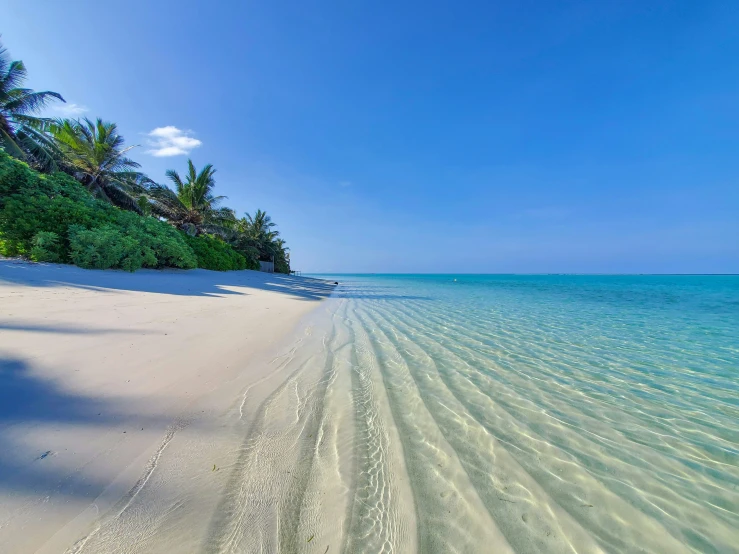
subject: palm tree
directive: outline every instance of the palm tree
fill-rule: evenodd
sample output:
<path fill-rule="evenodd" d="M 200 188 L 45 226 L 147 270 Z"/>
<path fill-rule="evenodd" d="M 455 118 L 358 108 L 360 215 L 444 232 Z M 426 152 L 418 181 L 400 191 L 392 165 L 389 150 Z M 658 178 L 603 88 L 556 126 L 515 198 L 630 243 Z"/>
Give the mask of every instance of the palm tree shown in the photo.
<path fill-rule="evenodd" d="M 9 154 L 26 161 L 38 169 L 51 170 L 57 169 L 55 159 L 58 154 L 55 150 L 53 143 L 45 132 L 50 120 L 43 118 L 33 116 L 53 100 L 65 101 L 60 94 L 51 91 L 35 92 L 22 86 L 27 77 L 27 71 L 22 61 L 10 61 L 7 51 L 0 43 L 0 146 L 4 147 Z"/>
<path fill-rule="evenodd" d="M 275 249 L 274 261 L 275 265 L 275 271 L 288 274 L 290 273 L 290 260 L 289 249 L 283 239 L 279 238 L 272 241 Z"/>
<path fill-rule="evenodd" d="M 175 187 L 175 191 L 164 185 L 150 185 L 148 194 L 152 200 L 152 212 L 165 218 L 177 227 L 191 234 L 209 233 L 228 235 L 235 223 L 235 215 L 231 209 L 218 206 L 226 197 L 213 195 L 215 184 L 214 176 L 215 170 L 211 164 L 205 165 L 201 171 L 197 172 L 192 160 L 188 160 L 188 170 L 184 181 L 175 170 L 169 170 L 165 173 Z"/>
<path fill-rule="evenodd" d="M 276 225 L 265 211 L 257 210 L 253 216 L 247 212 L 244 217 L 237 222 L 236 229 L 239 233 L 239 237 L 234 243 L 238 249 L 244 253 L 253 252 L 257 254 L 257 259 L 264 261 L 273 261 L 275 265 L 275 272 L 290 273 L 290 264 L 289 249 L 278 231 L 274 229 Z"/>
<path fill-rule="evenodd" d="M 118 132 L 116 124 L 103 121 L 99 118 L 94 122 L 86 118 L 82 120 L 60 120 L 53 123 L 49 128 L 54 141 L 62 155 L 62 167 L 76 178 L 96 196 L 120 207 L 141 213 L 141 207 L 136 200 L 147 192 L 150 181 L 145 175 L 135 170 L 141 165 L 125 156 L 134 146 L 124 147 L 124 139 Z"/>
<path fill-rule="evenodd" d="M 258 249 L 259 253 L 259 258 L 265 261 L 273 261 L 276 250 L 273 242 L 279 237 L 279 231 L 272 230 L 276 225 L 271 218 L 266 212 L 258 209 L 253 216 L 248 213 L 237 223 L 237 229 L 249 239 L 254 247 Z"/>

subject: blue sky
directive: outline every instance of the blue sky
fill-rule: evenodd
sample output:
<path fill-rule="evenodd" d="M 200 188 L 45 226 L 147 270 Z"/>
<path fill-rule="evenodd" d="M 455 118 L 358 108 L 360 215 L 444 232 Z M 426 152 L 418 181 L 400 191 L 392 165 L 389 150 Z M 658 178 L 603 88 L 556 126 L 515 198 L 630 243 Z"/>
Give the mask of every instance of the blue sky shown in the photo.
<path fill-rule="evenodd" d="M 272 215 L 291 248 L 294 269 L 319 272 L 739 272 L 739 3 L 706 1 L 458 2 L 399 1 L 395 2 L 108 2 L 80 1 L 3 2 L 2 39 L 14 58 L 26 61 L 32 88 L 57 90 L 83 115 L 116 121 L 130 144 L 141 144 L 133 156 L 153 179 L 163 181 L 166 168 L 184 169 L 188 151 L 197 166 L 215 164 L 219 191 L 240 214 L 260 207 Z"/>

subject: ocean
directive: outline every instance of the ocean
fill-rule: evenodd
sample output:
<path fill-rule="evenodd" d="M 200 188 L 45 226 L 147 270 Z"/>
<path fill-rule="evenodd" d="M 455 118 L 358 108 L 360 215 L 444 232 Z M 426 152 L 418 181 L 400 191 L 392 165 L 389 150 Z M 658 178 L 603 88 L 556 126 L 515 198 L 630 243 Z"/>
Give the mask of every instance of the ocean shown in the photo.
<path fill-rule="evenodd" d="M 411 275 L 320 275 L 341 283 L 323 310 L 330 320 L 323 339 L 328 367 L 321 394 L 326 396 L 342 377 L 348 390 L 335 418 L 351 419 L 351 439 L 335 439 L 351 452 L 351 461 L 338 467 L 347 487 L 342 551 L 401 552 L 486 552 L 498 549 L 520 552 L 739 552 L 739 276 Z"/>

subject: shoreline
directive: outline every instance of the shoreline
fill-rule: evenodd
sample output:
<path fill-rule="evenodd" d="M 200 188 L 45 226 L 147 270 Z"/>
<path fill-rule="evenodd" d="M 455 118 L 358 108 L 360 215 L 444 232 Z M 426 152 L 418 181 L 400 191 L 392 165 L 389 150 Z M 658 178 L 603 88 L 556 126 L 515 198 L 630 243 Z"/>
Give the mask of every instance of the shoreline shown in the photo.
<path fill-rule="evenodd" d="M 334 289 L 334 285 L 317 279 L 247 271 L 222 273 L 203 270 L 142 270 L 136 273 L 85 270 L 71 266 L 26 263 L 5 259 L 0 260 L 0 417 L 0 541 L 9 552 L 59 552 L 72 547 L 80 538 L 96 536 L 100 525 L 156 481 L 153 470 L 170 457 L 192 450 L 179 464 L 201 473 L 205 465 L 215 467 L 202 487 L 220 493 L 222 458 L 232 447 L 223 418 L 232 413 L 244 390 L 270 375 L 273 353 L 305 331 L 311 314 Z M 178 474 L 175 470 L 164 472 L 169 492 L 191 488 L 192 474 Z"/>
<path fill-rule="evenodd" d="M 559 279 L 519 278 L 515 285 L 492 275 L 470 292 L 447 279 L 343 278 L 340 289 L 324 282 L 259 274 L 164 273 L 151 277 L 109 272 L 64 272 L 66 285 L 54 269 L 13 267 L 0 265 L 2 308 L 0 319 L 0 416 L 0 541 L 11 552 L 87 554 L 101 552 L 380 552 L 511 552 L 630 551 L 636 545 L 651 552 L 725 550 L 737 542 L 735 518 L 719 507 L 736 504 L 736 469 L 724 456 L 736 439 L 728 396 L 736 387 L 731 378 L 737 283 L 693 278 L 702 288 L 641 280 L 569 278 L 565 295 Z M 677 354 L 674 339 L 694 342 L 695 350 Z M 26 308 L 13 322 L 7 305 Z M 717 314 L 702 309 L 710 300 Z M 696 376 L 710 376 L 696 387 Z"/>

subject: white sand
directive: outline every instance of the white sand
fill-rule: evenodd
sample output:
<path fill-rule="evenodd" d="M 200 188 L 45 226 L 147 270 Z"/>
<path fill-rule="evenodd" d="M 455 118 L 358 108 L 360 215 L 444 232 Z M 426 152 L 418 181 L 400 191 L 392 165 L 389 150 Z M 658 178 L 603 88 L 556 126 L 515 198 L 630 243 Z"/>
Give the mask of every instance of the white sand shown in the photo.
<path fill-rule="evenodd" d="M 247 426 L 270 424 L 248 420 L 256 413 L 251 400 L 261 388 L 269 392 L 285 380 L 283 375 L 274 376 L 281 361 L 270 356 L 299 333 L 311 340 L 306 317 L 334 287 L 322 281 L 245 271 L 226 273 L 191 271 L 94 272 L 66 266 L 42 265 L 0 260 L 0 552 L 106 552 L 203 551 L 216 527 L 221 532 L 239 518 L 223 519 L 233 503 L 223 493 L 259 496 L 259 492 L 231 486 L 244 467 L 242 444 Z M 337 498 L 335 514 L 323 514 L 328 520 L 343 513 L 346 503 Z M 266 524 L 254 528 L 269 529 L 270 507 L 260 513 Z M 289 451 L 263 444 L 265 455 Z M 219 535 L 210 542 L 232 541 Z M 251 480 L 249 486 L 258 488 L 260 480 Z M 256 541 L 270 545 L 268 536 Z"/>

